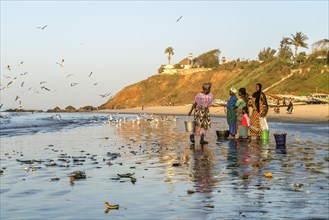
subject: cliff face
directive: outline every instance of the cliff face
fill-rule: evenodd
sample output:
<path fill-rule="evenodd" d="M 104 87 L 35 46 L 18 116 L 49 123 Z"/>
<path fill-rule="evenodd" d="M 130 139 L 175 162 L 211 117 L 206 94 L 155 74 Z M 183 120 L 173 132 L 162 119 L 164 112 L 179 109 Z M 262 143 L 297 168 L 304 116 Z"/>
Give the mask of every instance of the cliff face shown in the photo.
<path fill-rule="evenodd" d="M 203 83 L 208 82 L 212 83 L 211 93 L 218 99 L 228 100 L 229 96 L 229 89 L 232 87 L 238 88 L 245 87 L 250 95 L 255 91 L 255 86 L 258 82 L 262 84 L 264 89 L 270 87 L 266 92 L 273 93 L 306 95 L 318 89 L 329 91 L 328 78 L 329 72 L 327 67 L 304 68 L 300 71 L 296 71 L 291 76 L 291 72 L 296 68 L 293 66 L 287 66 L 279 63 L 273 64 L 264 64 L 255 66 L 251 68 L 234 68 L 230 70 L 222 70 L 201 72 L 184 75 L 156 75 L 152 76 L 147 79 L 126 87 L 116 94 L 113 98 L 102 105 L 99 109 L 128 108 L 142 106 L 169 105 L 170 103 L 174 105 L 183 105 L 192 103 L 196 94 L 201 91 Z M 284 77 L 285 81 L 281 81 Z"/>

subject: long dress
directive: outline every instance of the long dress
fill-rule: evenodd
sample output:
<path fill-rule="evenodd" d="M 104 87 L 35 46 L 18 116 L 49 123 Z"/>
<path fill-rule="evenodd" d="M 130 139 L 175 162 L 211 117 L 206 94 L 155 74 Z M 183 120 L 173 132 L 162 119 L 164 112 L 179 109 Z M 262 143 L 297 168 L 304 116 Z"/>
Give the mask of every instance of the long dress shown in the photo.
<path fill-rule="evenodd" d="M 235 136 L 237 131 L 236 126 L 236 119 L 237 119 L 235 110 L 235 106 L 237 99 L 238 98 L 234 95 L 232 96 L 231 96 L 227 103 L 227 122 L 229 126 L 229 131 L 231 136 Z"/>
<path fill-rule="evenodd" d="M 209 110 L 209 105 L 213 104 L 214 98 L 212 94 L 210 93 L 208 94 L 198 93 L 195 98 L 194 102 L 196 103 L 195 114 L 194 112 L 195 126 L 195 135 L 198 136 L 205 135 L 207 130 L 211 127 L 211 122 Z"/>
<path fill-rule="evenodd" d="M 255 100 L 252 101 L 252 105 L 253 109 L 251 117 L 251 121 L 250 132 L 251 136 L 253 136 L 260 137 L 261 129 L 260 121 L 260 117 L 265 117 L 267 113 L 268 109 L 267 108 L 267 102 L 266 97 L 264 93 L 262 93 L 260 97 L 259 106 L 259 111 L 258 113 L 255 101 Z"/>

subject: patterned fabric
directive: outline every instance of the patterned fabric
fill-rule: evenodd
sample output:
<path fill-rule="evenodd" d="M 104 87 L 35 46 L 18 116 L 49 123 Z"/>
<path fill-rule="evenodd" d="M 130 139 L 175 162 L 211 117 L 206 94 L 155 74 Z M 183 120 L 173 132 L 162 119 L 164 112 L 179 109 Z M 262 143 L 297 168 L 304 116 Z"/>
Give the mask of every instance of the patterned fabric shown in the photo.
<path fill-rule="evenodd" d="M 211 126 L 211 122 L 209 110 L 209 106 L 213 103 L 214 99 L 212 94 L 210 93 L 208 94 L 198 93 L 195 98 L 196 107 L 194 115 L 195 123 L 195 135 L 199 136 L 204 135 L 206 134 L 206 130 L 208 130 Z"/>
<path fill-rule="evenodd" d="M 237 97 L 235 95 L 233 96 L 231 96 L 227 103 L 227 123 L 230 125 L 232 123 L 236 124 L 236 113 L 234 109 L 235 103 L 236 105 Z"/>
<path fill-rule="evenodd" d="M 236 114 L 237 118 L 236 122 L 237 126 L 243 125 L 242 124 L 242 116 L 243 118 L 242 108 L 246 106 L 246 102 L 241 98 L 239 98 L 236 103 L 235 106 L 236 108 L 237 106 L 236 110 Z"/>
<path fill-rule="evenodd" d="M 255 103 L 255 99 L 253 99 L 252 102 L 253 112 L 252 110 L 251 123 L 250 130 L 251 136 L 255 136 L 260 137 L 261 128 L 260 123 L 260 117 L 262 117 L 260 113 L 257 110 L 256 104 Z M 266 115 L 268 110 L 267 109 L 267 102 L 266 97 L 264 93 L 262 93 L 259 104 L 260 110 L 261 113 Z"/>

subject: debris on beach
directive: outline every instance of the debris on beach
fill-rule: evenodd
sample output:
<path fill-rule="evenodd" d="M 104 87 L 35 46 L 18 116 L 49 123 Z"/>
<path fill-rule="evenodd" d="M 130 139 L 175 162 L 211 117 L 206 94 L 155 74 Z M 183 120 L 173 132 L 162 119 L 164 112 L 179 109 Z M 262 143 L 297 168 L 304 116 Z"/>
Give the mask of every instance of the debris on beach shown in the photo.
<path fill-rule="evenodd" d="M 117 174 L 119 177 L 124 178 L 130 178 L 136 173 L 127 173 L 123 174 Z"/>
<path fill-rule="evenodd" d="M 273 178 L 273 176 L 271 172 L 267 172 L 269 173 L 265 173 L 264 176 L 268 178 Z"/>
<path fill-rule="evenodd" d="M 187 192 L 187 194 L 194 194 L 195 192 L 196 191 L 192 189 L 188 189 Z"/>
<path fill-rule="evenodd" d="M 211 204 L 208 204 L 203 207 L 211 208 L 214 208 L 215 206 Z"/>
<path fill-rule="evenodd" d="M 50 178 L 50 180 L 48 181 L 52 182 L 59 181 L 61 179 L 59 178 Z"/>
<path fill-rule="evenodd" d="M 108 202 L 104 202 L 104 206 L 105 205 L 107 209 L 119 209 L 119 205 L 118 204 L 114 205 L 110 205 Z"/>
<path fill-rule="evenodd" d="M 86 175 L 84 171 L 73 171 L 75 172 L 71 173 L 70 177 L 72 177 L 75 179 L 73 180 L 80 179 L 86 179 Z"/>

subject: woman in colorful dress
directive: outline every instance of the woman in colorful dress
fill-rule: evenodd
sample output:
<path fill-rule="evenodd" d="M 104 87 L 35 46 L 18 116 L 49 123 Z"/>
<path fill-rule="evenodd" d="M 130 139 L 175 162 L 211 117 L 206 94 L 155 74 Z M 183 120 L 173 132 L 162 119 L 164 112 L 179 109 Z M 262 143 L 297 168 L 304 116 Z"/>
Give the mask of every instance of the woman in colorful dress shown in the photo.
<path fill-rule="evenodd" d="M 250 132 L 252 137 L 260 138 L 261 127 L 260 122 L 260 118 L 266 116 L 268 112 L 268 105 L 267 101 L 266 96 L 262 91 L 262 86 L 259 82 L 256 85 L 256 91 L 253 95 L 252 94 L 251 105 L 253 109 L 251 117 L 251 121 Z"/>
<path fill-rule="evenodd" d="M 237 132 L 236 123 L 237 119 L 236 115 L 235 106 L 238 99 L 237 98 L 235 94 L 237 93 L 237 90 L 235 88 L 231 88 L 230 91 L 230 96 L 231 96 L 226 105 L 227 109 L 227 122 L 229 126 L 229 139 L 234 139 Z"/>
<path fill-rule="evenodd" d="M 208 82 L 208 83 L 203 84 L 202 89 L 203 91 L 199 93 L 195 96 L 194 102 L 190 111 L 188 115 L 190 116 L 193 110 L 195 110 L 194 112 L 195 128 L 194 134 L 190 134 L 190 139 L 192 143 L 195 143 L 195 136 L 200 136 L 200 144 L 208 144 L 208 142 L 204 140 L 205 134 L 206 136 L 206 132 L 211 126 L 211 121 L 210 117 L 209 108 L 213 103 L 214 99 L 213 95 L 210 92 L 212 83 Z"/>

